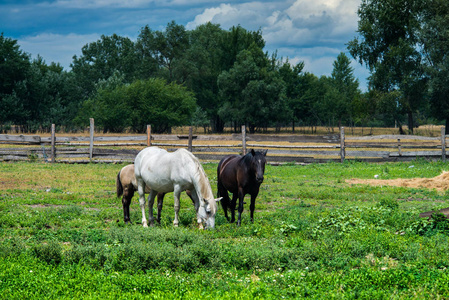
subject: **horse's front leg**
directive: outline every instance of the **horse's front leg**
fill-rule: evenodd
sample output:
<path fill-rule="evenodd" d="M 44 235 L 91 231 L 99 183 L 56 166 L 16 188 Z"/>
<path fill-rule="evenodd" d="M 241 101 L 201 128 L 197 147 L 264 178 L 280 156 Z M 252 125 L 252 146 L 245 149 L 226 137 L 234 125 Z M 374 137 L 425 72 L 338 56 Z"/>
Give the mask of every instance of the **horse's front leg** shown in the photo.
<path fill-rule="evenodd" d="M 163 198 L 164 200 L 165 193 L 158 193 L 157 196 L 157 206 L 158 210 L 157 217 L 157 221 L 160 225 L 161 219 L 161 213 L 163 206 Z"/>
<path fill-rule="evenodd" d="M 250 211 L 250 219 L 252 223 L 254 222 L 254 218 L 255 202 L 256 198 L 258 194 L 258 191 L 257 193 L 251 194 L 251 198 Z"/>
<path fill-rule="evenodd" d="M 178 227 L 179 225 L 179 221 L 178 217 L 180 208 L 180 199 L 181 189 L 179 186 L 175 186 L 173 196 L 174 194 L 174 207 L 175 217 L 173 223 L 175 227 Z"/>
<path fill-rule="evenodd" d="M 147 222 L 147 220 L 145 214 L 145 185 L 144 181 L 140 178 L 141 179 L 137 179 L 138 188 L 139 200 L 139 204 L 141 209 L 142 215 L 142 223 L 143 227 L 148 227 Z"/>
<path fill-rule="evenodd" d="M 192 201 L 195 208 L 197 219 L 197 221 L 199 229 L 204 229 L 203 225 L 203 221 L 199 214 L 200 202 L 197 192 L 193 189 L 194 190 L 186 190 L 187 195 L 191 198 Z"/>
<path fill-rule="evenodd" d="M 240 226 L 241 224 L 241 215 L 244 209 L 244 196 L 243 189 L 241 188 L 239 188 L 238 192 L 239 200 L 238 213 L 238 217 L 237 226 Z"/>
<path fill-rule="evenodd" d="M 150 226 L 154 226 L 154 221 L 153 210 L 154 200 L 157 194 L 157 192 L 153 190 L 152 189 L 148 197 L 149 215 L 149 222 Z"/>

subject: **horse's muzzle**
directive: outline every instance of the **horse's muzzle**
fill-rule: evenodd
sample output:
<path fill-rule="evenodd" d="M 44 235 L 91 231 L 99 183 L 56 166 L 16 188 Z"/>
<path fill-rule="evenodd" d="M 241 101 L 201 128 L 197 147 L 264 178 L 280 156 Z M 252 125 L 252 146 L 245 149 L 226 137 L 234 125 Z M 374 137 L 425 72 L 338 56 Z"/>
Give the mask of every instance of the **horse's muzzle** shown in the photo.
<path fill-rule="evenodd" d="M 257 184 L 258 183 L 262 183 L 264 179 L 264 177 L 262 176 L 260 177 L 256 177 Z"/>

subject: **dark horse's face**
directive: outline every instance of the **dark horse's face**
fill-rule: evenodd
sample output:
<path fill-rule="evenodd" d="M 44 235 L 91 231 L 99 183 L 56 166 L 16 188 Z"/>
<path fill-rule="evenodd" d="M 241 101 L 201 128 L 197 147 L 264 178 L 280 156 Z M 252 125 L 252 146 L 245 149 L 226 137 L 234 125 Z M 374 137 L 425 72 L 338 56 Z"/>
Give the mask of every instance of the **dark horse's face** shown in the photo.
<path fill-rule="evenodd" d="M 251 152 L 253 158 L 251 161 L 251 171 L 254 172 L 256 181 L 260 184 L 262 183 L 264 179 L 264 175 L 266 160 L 265 155 L 266 157 L 267 150 L 261 152 L 257 151 L 257 152 L 252 149 Z"/>

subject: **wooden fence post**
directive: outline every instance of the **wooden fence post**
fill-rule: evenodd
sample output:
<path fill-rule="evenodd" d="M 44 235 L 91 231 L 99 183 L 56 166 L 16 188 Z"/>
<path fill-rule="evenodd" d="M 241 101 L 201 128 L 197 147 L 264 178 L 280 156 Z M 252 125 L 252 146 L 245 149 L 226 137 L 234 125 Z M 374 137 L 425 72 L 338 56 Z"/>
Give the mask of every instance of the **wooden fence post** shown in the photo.
<path fill-rule="evenodd" d="M 93 158 L 93 151 L 94 133 L 94 118 L 90 118 L 90 138 L 89 155 L 89 159 L 92 160 Z"/>
<path fill-rule="evenodd" d="M 446 160 L 446 142 L 445 127 L 441 127 L 441 136 L 442 152 L 442 161 L 445 162 Z"/>
<path fill-rule="evenodd" d="M 192 152 L 192 145 L 193 135 L 192 128 L 190 125 L 189 130 L 188 145 L 188 151 L 191 152 Z"/>
<path fill-rule="evenodd" d="M 398 147 L 398 155 L 401 156 L 402 156 L 401 146 L 400 141 L 400 139 L 397 139 Z"/>
<path fill-rule="evenodd" d="M 243 155 L 246 155 L 246 150 L 247 152 L 246 145 L 246 126 L 244 125 L 242 125 L 242 149 Z"/>
<path fill-rule="evenodd" d="M 55 163 L 55 131 L 55 124 L 52 124 L 51 127 L 51 163 Z"/>
<path fill-rule="evenodd" d="M 151 145 L 151 125 L 147 125 L 147 146 L 150 147 Z"/>
<path fill-rule="evenodd" d="M 345 138 L 344 127 L 341 127 L 340 132 L 340 150 L 341 162 L 342 164 L 345 160 Z"/>

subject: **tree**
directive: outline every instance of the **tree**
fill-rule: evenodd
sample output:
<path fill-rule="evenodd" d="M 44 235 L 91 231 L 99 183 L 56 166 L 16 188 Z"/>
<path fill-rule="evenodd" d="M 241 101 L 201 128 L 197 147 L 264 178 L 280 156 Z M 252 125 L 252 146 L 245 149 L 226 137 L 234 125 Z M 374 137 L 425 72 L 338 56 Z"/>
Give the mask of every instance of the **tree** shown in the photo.
<path fill-rule="evenodd" d="M 301 100 L 301 97 L 304 93 L 304 88 L 302 84 L 302 80 L 304 76 L 302 72 L 304 68 L 304 62 L 300 62 L 294 66 L 290 64 L 288 60 L 279 68 L 279 73 L 281 77 L 285 84 L 285 91 L 287 99 L 287 104 L 291 111 L 292 132 L 296 131 L 295 130 L 295 123 L 301 120 L 304 120 L 308 114 Z"/>
<path fill-rule="evenodd" d="M 432 113 L 436 118 L 446 120 L 446 134 L 449 134 L 449 30 L 449 2 L 444 0 L 429 0 L 424 19 L 424 24 L 421 37 L 427 61 L 427 72 L 430 78 L 430 100 Z"/>
<path fill-rule="evenodd" d="M 218 113 L 220 105 L 220 99 L 218 90 L 217 79 L 222 70 L 221 65 L 224 54 L 221 43 L 226 31 L 221 29 L 219 25 L 207 23 L 197 27 L 189 33 L 190 41 L 190 46 L 183 58 L 186 61 L 182 64 L 186 67 L 182 70 L 178 70 L 179 73 L 185 72 L 185 85 L 195 93 L 198 105 L 205 114 L 214 132 L 222 132 L 224 124 Z"/>
<path fill-rule="evenodd" d="M 142 56 L 157 63 L 157 69 L 162 72 L 160 75 L 166 78 L 169 82 L 174 81 L 176 77 L 174 73 L 175 65 L 176 61 L 180 61 L 186 50 L 188 49 L 189 45 L 188 33 L 183 25 L 179 25 L 172 21 L 166 26 L 165 31 L 154 31 L 150 29 L 148 25 L 141 29 L 138 39 L 138 48 Z"/>
<path fill-rule="evenodd" d="M 188 125 L 191 120 L 191 116 L 197 107 L 192 93 L 182 86 L 175 83 L 167 84 L 166 80 L 153 78 L 145 80 L 137 80 L 130 84 L 123 84 L 123 77 L 117 72 L 111 77 L 107 81 L 98 82 L 96 94 L 84 103 L 84 107 L 79 117 L 80 121 L 87 119 L 86 113 L 96 119 L 98 126 L 103 128 L 104 131 L 121 132 L 127 127 L 136 132 L 144 132 L 146 129 L 146 125 L 151 124 L 154 132 L 157 133 L 169 132 L 172 126 L 177 126 Z"/>
<path fill-rule="evenodd" d="M 95 89 L 95 84 L 100 80 L 104 80 L 110 77 L 116 70 L 124 75 L 126 82 L 131 82 L 140 76 L 140 62 L 138 58 L 134 43 L 129 38 L 119 36 L 115 34 L 111 36 L 102 35 L 100 40 L 83 46 L 81 57 L 74 56 L 73 61 L 71 65 L 72 71 L 75 75 L 77 80 L 83 91 L 83 98 L 87 99 Z"/>
<path fill-rule="evenodd" d="M 22 101 L 22 96 L 26 91 L 27 79 L 29 75 L 31 67 L 29 55 L 22 51 L 17 43 L 17 41 L 6 37 L 1 32 L 0 39 L 0 123 L 21 124 L 28 118 L 28 112 L 26 111 Z"/>
<path fill-rule="evenodd" d="M 344 53 L 340 53 L 333 64 L 333 68 L 329 82 L 329 89 L 325 97 L 325 102 L 327 99 L 327 109 L 330 113 L 331 118 L 339 120 L 339 128 L 343 123 L 350 124 L 353 120 L 353 115 L 351 109 L 353 103 L 360 94 L 358 81 L 354 75 L 354 70 L 350 65 L 350 60 Z"/>
<path fill-rule="evenodd" d="M 256 128 L 264 128 L 279 121 L 284 121 L 290 119 L 289 112 L 285 96 L 285 85 L 279 74 L 273 65 L 259 47 L 254 43 L 249 50 L 244 50 L 239 53 L 233 67 L 229 71 L 225 71 L 219 76 L 218 81 L 221 96 L 224 101 L 224 105 L 220 108 L 219 113 L 224 120 L 234 122 L 234 126 L 243 124 L 247 124 L 251 133 L 255 132 Z"/>
<path fill-rule="evenodd" d="M 398 103 L 407 114 L 409 130 L 413 132 L 413 115 L 423 104 L 425 100 L 424 94 L 426 81 L 419 44 L 420 18 L 426 1 L 418 0 L 362 0 L 358 13 L 359 17 L 358 30 L 360 37 L 349 42 L 348 48 L 352 56 L 368 66 L 372 75 L 369 82 L 374 88 L 386 93 L 399 89 L 403 95 Z"/>

